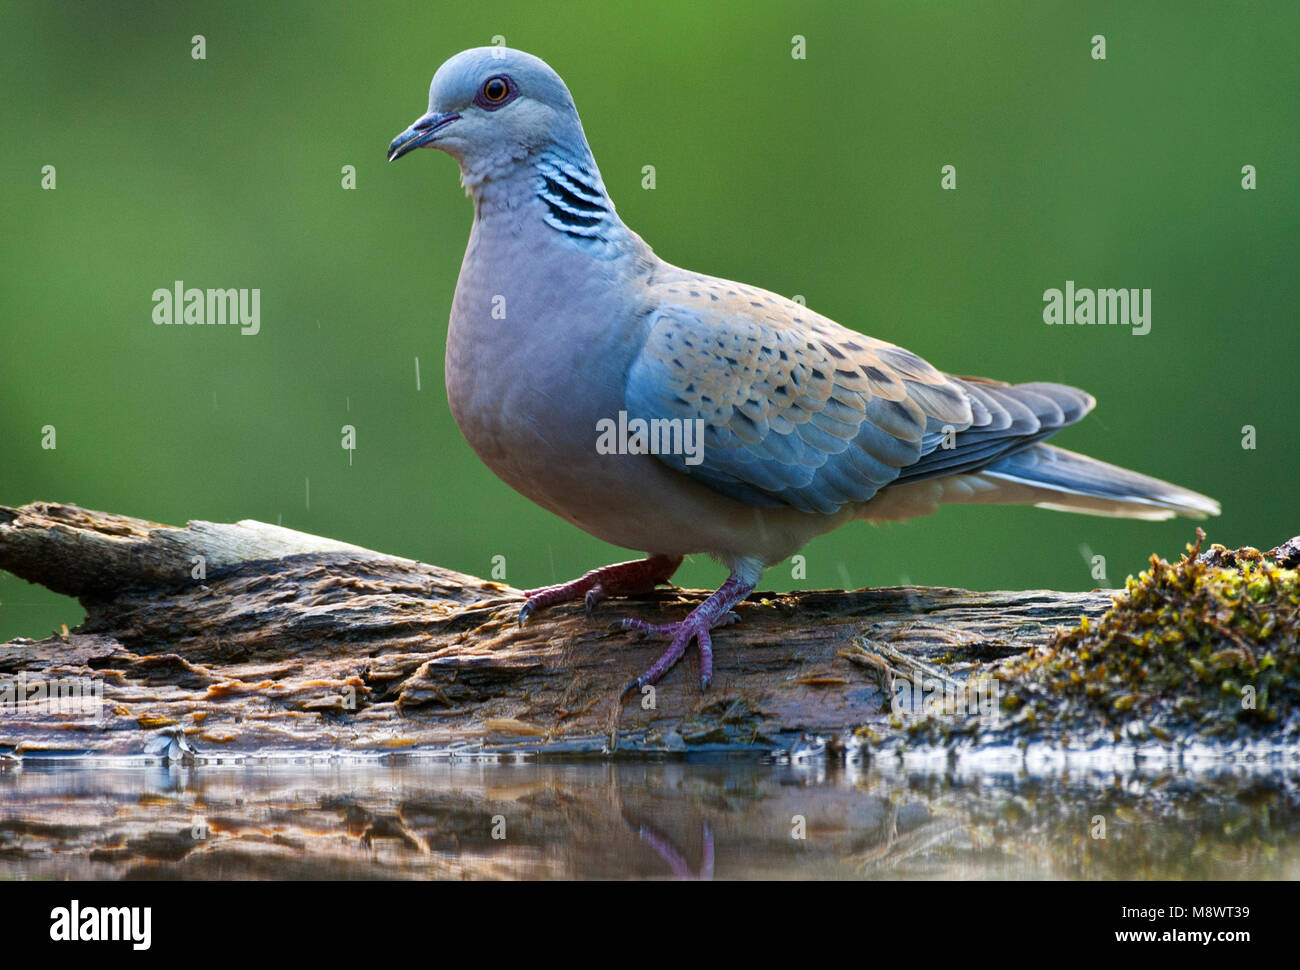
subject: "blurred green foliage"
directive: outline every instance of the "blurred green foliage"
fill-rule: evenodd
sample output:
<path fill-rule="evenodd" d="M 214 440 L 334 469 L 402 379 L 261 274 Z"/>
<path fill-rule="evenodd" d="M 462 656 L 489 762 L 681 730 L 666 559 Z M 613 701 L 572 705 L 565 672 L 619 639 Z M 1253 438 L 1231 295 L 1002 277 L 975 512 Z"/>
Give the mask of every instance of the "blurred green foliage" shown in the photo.
<path fill-rule="evenodd" d="M 449 417 L 441 375 L 447 315 L 472 214 L 451 159 L 430 151 L 388 167 L 388 141 L 424 111 L 429 77 L 446 57 L 499 36 L 550 61 L 571 87 L 604 178 L 623 218 L 670 262 L 796 295 L 843 324 L 904 345 L 954 373 L 1073 382 L 1098 396 L 1099 409 L 1057 442 L 1217 496 L 1226 511 L 1208 527 L 1213 541 L 1269 547 L 1296 533 L 1295 365 L 1299 210 L 1296 3 L 793 3 L 541 4 L 502 0 L 496 3 L 8 3 L 0 8 L 0 223 L 0 504 L 56 499 L 166 522 L 257 518 L 482 575 L 504 554 L 513 585 L 542 585 L 624 557 L 515 495 L 476 460 Z M 806 580 L 774 567 L 764 581 L 772 588 L 923 583 L 989 588 L 1118 586 L 1154 552 L 1177 554 L 1194 526 L 1106 520 L 1021 508 L 957 507 L 899 526 L 852 525 L 809 545 Z M 151 293 L 179 279 L 194 287 L 260 287 L 262 332 L 153 325 Z M 1041 293 L 1070 279 L 1089 287 L 1152 288 L 1153 329 L 1045 327 Z M 43 634 L 82 615 L 74 602 L 0 574 L 0 637 Z M 702 557 L 677 574 L 681 584 L 716 585 L 722 570 Z M 1084 552 L 1107 557 L 1107 582 L 1095 581 Z M 358 428 L 353 462 L 340 446 L 342 425 Z M 958 191 L 939 190 L 943 164 L 957 166 Z M 57 166 L 57 190 L 40 189 L 43 165 Z M 1091 58 L 1091 36 L 1106 35 L 1107 60 Z M 1258 190 L 1242 191 L 1244 164 L 1258 169 Z M 342 166 L 356 166 L 357 189 L 341 189 Z M 41 449 L 44 425 L 57 427 L 57 450 Z M 192 35 L 206 37 L 206 60 L 191 59 Z M 657 166 L 657 188 L 640 188 L 645 164 Z M 1241 448 L 1243 425 L 1257 428 L 1257 449 Z M 791 58 L 793 35 L 806 37 L 806 60 Z"/>

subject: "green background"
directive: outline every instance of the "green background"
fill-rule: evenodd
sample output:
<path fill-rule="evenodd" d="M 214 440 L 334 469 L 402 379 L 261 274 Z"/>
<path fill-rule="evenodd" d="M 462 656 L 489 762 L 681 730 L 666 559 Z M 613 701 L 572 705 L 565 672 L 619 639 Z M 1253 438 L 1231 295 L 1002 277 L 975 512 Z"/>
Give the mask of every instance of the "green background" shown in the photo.
<path fill-rule="evenodd" d="M 1211 540 L 1269 548 L 1300 530 L 1294 511 L 1300 129 L 1297 118 L 1299 5 L 1163 3 L 547 4 L 542 3 L 17 3 L 0 7 L 0 248 L 0 504 L 52 499 L 163 521 L 260 519 L 481 575 L 503 554 L 514 586 L 546 584 L 626 556 L 529 504 L 479 464 L 450 419 L 441 379 L 447 316 L 472 213 L 450 158 L 427 151 L 387 166 L 387 143 L 425 109 L 429 77 L 446 57 L 496 36 L 543 57 L 567 80 L 619 214 L 670 262 L 789 294 L 848 326 L 906 346 L 953 373 L 1074 383 L 1097 395 L 1098 410 L 1056 442 L 1200 490 L 1223 501 L 1224 515 L 1208 524 Z M 965 506 L 896 526 L 852 525 L 808 545 L 805 581 L 777 566 L 764 579 L 768 588 L 919 583 L 990 588 L 1117 586 L 1154 551 L 1173 556 L 1193 534 L 1193 524 L 1106 520 L 1030 509 Z M 262 331 L 153 325 L 151 293 L 179 278 L 188 286 L 261 288 Z M 1152 288 L 1153 329 L 1046 327 L 1041 293 L 1070 279 L 1082 286 Z M 0 640 L 80 620 L 79 605 L 0 573 Z M 700 556 L 677 575 L 685 585 L 717 585 L 722 569 Z M 1081 546 L 1107 558 L 1107 583 L 1094 581 Z M 358 428 L 352 463 L 339 444 L 344 423 Z M 939 190 L 943 164 L 957 166 L 958 191 Z M 1242 165 L 1257 166 L 1258 190 L 1242 191 Z M 207 60 L 191 59 L 191 35 L 205 35 Z M 57 166 L 57 190 L 39 188 L 45 164 Z M 1105 34 L 1107 60 L 1092 59 L 1090 37 Z M 57 450 L 41 449 L 42 426 L 57 427 Z M 357 189 L 341 189 L 341 166 L 356 166 Z M 806 36 L 807 60 L 791 58 L 792 35 Z M 657 188 L 640 188 L 646 164 L 657 166 Z M 1257 428 L 1257 450 L 1240 445 L 1245 424 Z"/>

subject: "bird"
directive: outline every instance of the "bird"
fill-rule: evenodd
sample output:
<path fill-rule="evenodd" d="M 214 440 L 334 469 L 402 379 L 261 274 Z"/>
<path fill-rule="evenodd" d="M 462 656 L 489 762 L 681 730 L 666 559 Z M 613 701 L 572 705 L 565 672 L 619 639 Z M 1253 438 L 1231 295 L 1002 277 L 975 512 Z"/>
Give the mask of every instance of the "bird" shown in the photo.
<path fill-rule="evenodd" d="M 1217 515 L 1220 504 L 1205 495 L 1044 442 L 1096 405 L 1090 393 L 1056 382 L 1011 383 L 944 372 L 911 351 L 844 326 L 775 292 L 670 265 L 620 219 L 600 174 L 569 89 L 547 62 L 520 50 L 494 46 L 463 50 L 440 65 L 430 84 L 428 110 L 390 142 L 390 163 L 418 149 L 438 149 L 455 159 L 475 212 L 450 311 L 445 362 L 446 391 L 452 416 L 471 448 L 496 476 L 532 501 L 600 540 L 645 554 L 643 558 L 597 568 L 574 580 L 525 591 L 518 623 L 559 602 L 582 602 L 589 613 L 602 599 L 643 595 L 668 582 L 686 555 L 708 554 L 729 570 L 727 581 L 675 623 L 655 624 L 629 617 L 621 627 L 670 640 L 666 651 L 622 693 L 657 683 L 694 643 L 698 649 L 701 690 L 713 679 L 712 631 L 740 619 L 733 609 L 755 590 L 764 570 L 787 559 L 814 537 L 857 520 L 894 521 L 930 514 L 944 503 L 998 503 L 1147 520 Z"/>

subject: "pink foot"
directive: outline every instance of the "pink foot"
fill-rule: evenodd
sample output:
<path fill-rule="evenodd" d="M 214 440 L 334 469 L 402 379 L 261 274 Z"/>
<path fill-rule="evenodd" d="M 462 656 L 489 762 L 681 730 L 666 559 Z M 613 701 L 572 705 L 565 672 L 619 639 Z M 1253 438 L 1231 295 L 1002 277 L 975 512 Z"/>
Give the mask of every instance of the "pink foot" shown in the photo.
<path fill-rule="evenodd" d="M 694 880 L 711 881 L 714 876 L 714 840 L 712 831 L 707 822 L 702 825 L 702 860 L 698 876 L 693 873 L 684 857 L 664 834 L 649 825 L 640 825 L 637 830 L 639 837 L 653 848 L 658 855 L 668 864 L 675 878 L 681 880 Z"/>
<path fill-rule="evenodd" d="M 583 600 L 589 614 L 600 600 L 613 596 L 630 596 L 652 592 L 657 585 L 667 583 L 682 561 L 681 557 L 654 555 L 644 559 L 610 565 L 593 570 L 576 580 L 525 592 L 526 601 L 520 611 L 518 622 L 521 627 L 537 609 L 563 602 Z"/>
<path fill-rule="evenodd" d="M 710 687 L 713 671 L 713 658 L 710 630 L 739 621 L 739 616 L 730 610 L 753 591 L 756 585 L 733 573 L 723 585 L 680 622 L 662 625 L 655 625 L 634 619 L 623 619 L 623 629 L 649 633 L 670 635 L 674 638 L 667 651 L 642 675 L 627 685 L 622 696 L 645 685 L 657 682 L 684 654 L 693 639 L 697 642 L 700 653 L 701 689 Z"/>

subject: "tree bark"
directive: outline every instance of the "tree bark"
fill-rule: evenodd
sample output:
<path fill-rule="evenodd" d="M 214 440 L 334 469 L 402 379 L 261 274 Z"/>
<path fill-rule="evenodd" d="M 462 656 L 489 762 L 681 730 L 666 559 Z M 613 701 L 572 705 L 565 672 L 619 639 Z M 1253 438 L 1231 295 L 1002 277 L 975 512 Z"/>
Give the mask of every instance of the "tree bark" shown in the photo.
<path fill-rule="evenodd" d="M 713 749 L 767 749 L 802 732 L 832 734 L 890 720 L 883 685 L 913 664 L 949 674 L 1046 643 L 1057 629 L 1103 612 L 1112 603 L 1108 592 L 983 592 L 923 587 L 755 594 L 737 609 L 743 622 L 716 631 L 714 685 L 702 693 L 694 650 L 648 695 L 618 699 L 623 687 L 651 664 L 667 643 L 621 631 L 614 620 L 631 614 L 662 623 L 683 617 L 706 593 L 675 589 L 632 600 L 603 602 L 590 617 L 578 603 L 546 609 L 518 627 L 521 591 L 469 575 L 254 521 L 223 524 L 195 521 L 182 528 L 62 504 L 36 503 L 15 509 L 0 506 L 0 568 L 80 600 L 88 615 L 78 630 L 37 642 L 21 639 L 0 645 L 0 683 L 101 683 L 104 702 L 99 716 L 70 715 L 29 699 L 0 715 L 0 757 L 29 757 L 71 752 L 127 754 L 164 750 L 181 759 L 296 751 L 424 751 L 456 745 L 541 754 L 678 752 Z M 170 732 L 188 743 L 158 749 L 158 732 Z"/>

